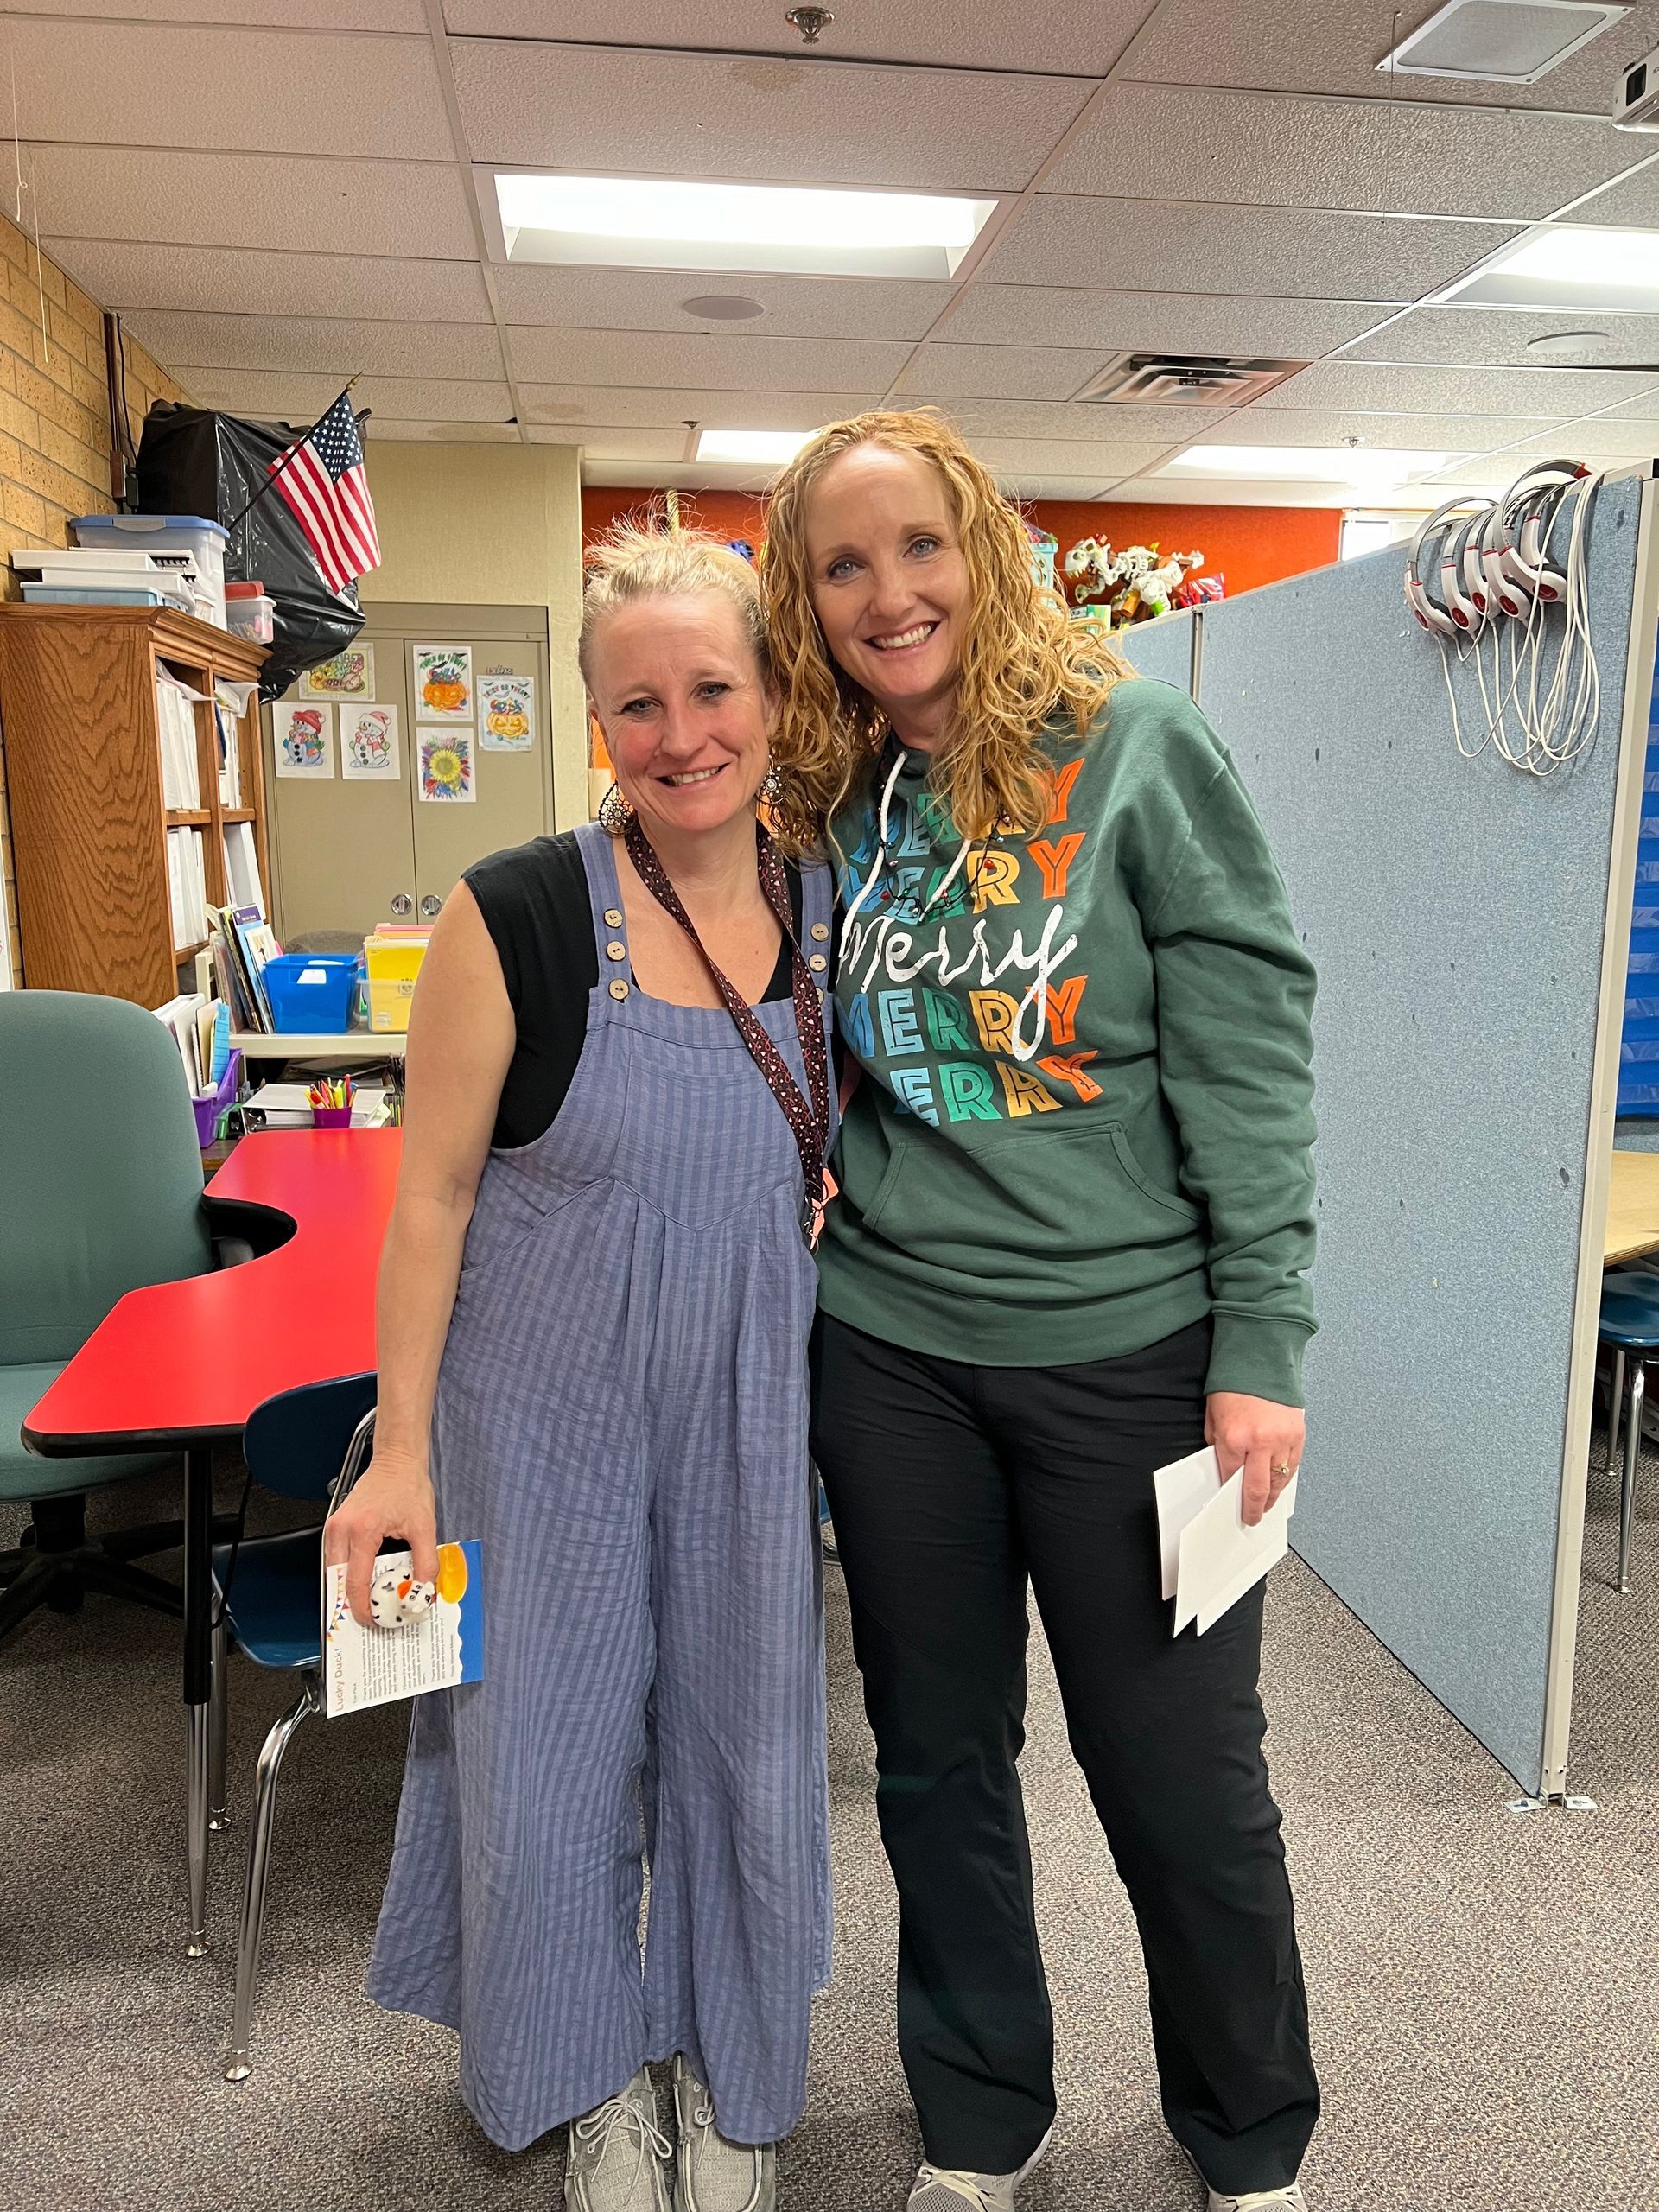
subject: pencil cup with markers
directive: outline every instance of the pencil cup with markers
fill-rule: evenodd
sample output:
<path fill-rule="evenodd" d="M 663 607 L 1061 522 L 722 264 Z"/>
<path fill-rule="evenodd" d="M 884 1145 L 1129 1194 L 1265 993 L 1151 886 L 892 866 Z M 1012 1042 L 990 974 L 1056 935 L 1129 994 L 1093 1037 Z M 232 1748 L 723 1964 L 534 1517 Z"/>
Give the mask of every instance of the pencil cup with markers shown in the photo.
<path fill-rule="evenodd" d="M 347 1128 L 351 1126 L 355 1085 L 353 1078 L 348 1075 L 340 1077 L 319 1079 L 309 1086 L 308 1095 L 312 1111 L 314 1127 L 319 1128 Z"/>

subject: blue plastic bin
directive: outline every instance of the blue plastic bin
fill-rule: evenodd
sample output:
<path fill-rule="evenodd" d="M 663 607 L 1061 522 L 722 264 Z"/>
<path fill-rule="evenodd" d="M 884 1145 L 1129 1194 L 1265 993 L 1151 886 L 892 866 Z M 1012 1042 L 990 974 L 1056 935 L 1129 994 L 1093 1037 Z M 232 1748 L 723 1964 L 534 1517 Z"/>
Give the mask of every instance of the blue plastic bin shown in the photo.
<path fill-rule="evenodd" d="M 263 969 L 263 981 L 276 1033 L 337 1035 L 346 1032 L 353 1007 L 360 955 L 353 953 L 320 953 L 308 955 L 287 954 L 273 957 Z"/>

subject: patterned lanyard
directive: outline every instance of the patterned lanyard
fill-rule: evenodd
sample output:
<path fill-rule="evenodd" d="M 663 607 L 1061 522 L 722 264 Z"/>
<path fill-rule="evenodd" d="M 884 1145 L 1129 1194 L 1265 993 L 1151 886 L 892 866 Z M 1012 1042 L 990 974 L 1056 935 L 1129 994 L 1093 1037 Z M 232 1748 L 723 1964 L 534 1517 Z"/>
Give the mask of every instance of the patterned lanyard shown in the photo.
<path fill-rule="evenodd" d="M 745 1044 L 791 1125 L 799 1152 L 804 1182 L 800 1227 L 809 1249 L 816 1248 L 823 1219 L 824 1164 L 830 1127 L 830 1084 L 820 994 L 794 931 L 786 876 L 778 848 L 763 824 L 756 823 L 757 860 L 760 885 L 791 946 L 794 1014 L 812 1096 L 810 1106 L 760 1019 L 711 958 L 636 817 L 628 820 L 623 840 L 639 877 L 696 945 Z"/>

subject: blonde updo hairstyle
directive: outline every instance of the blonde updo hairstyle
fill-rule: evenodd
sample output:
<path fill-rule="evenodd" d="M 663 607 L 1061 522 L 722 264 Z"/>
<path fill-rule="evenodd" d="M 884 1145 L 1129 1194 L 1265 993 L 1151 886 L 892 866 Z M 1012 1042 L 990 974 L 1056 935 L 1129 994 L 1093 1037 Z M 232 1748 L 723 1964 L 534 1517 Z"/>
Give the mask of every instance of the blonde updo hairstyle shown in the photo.
<path fill-rule="evenodd" d="M 780 813 L 805 836 L 821 831 L 839 804 L 866 780 L 889 728 L 885 715 L 830 656 L 814 609 L 805 529 L 811 487 L 836 457 L 866 442 L 919 457 L 942 477 L 955 514 L 969 591 L 954 715 L 937 752 L 936 786 L 958 836 L 981 840 L 1005 823 L 1027 835 L 1042 825 L 1052 805 L 1052 773 L 1039 741 L 1041 727 L 1060 711 L 1071 717 L 1081 737 L 1092 728 L 1116 683 L 1135 672 L 1108 639 L 1077 624 L 1038 585 L 1020 515 L 946 417 L 927 410 L 867 413 L 821 429 L 783 470 L 769 493 L 762 569 L 769 613 L 772 661 L 783 703 L 773 752 L 784 785 Z"/>
<path fill-rule="evenodd" d="M 585 553 L 586 577 L 577 647 L 579 667 L 592 701 L 593 658 L 596 637 L 607 615 L 622 607 L 655 600 L 683 600 L 710 595 L 724 598 L 735 607 L 764 688 L 775 695 L 778 688 L 771 658 L 767 623 L 759 582 L 750 563 L 708 532 L 696 530 L 661 531 L 632 521 L 617 524 Z M 774 830 L 789 843 L 785 825 L 773 823 Z"/>

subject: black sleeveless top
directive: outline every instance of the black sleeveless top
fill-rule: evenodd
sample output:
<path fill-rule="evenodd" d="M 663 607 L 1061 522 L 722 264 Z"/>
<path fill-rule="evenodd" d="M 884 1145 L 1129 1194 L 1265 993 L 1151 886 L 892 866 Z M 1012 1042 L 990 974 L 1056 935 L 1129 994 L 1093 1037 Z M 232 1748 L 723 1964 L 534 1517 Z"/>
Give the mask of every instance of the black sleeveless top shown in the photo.
<path fill-rule="evenodd" d="M 599 973 L 586 872 L 575 834 L 568 831 L 496 853 L 467 871 L 464 878 L 480 908 L 497 951 L 517 1027 L 517 1045 L 502 1088 L 492 1141 L 497 1147 L 516 1147 L 534 1141 L 550 1126 L 569 1090 L 582 1052 L 591 993 L 598 985 Z M 785 938 L 763 1001 L 788 999 L 793 988 L 791 946 Z M 800 934 L 802 899 L 798 868 L 785 861 L 795 931 Z"/>

